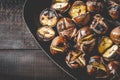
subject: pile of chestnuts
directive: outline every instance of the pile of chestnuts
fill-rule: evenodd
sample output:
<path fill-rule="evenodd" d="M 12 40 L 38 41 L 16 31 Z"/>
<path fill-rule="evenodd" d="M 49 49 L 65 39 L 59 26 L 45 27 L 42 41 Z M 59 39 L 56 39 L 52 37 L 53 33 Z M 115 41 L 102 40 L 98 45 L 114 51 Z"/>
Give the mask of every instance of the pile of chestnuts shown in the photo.
<path fill-rule="evenodd" d="M 85 69 L 86 71 L 91 77 L 108 79 L 111 80 L 116 80 L 120 79 L 120 5 L 120 1 L 118 0 L 70 0 L 53 0 L 51 7 L 49 8 L 44 9 L 40 14 L 40 15 L 39 19 L 42 26 L 38 28 L 37 33 L 38 39 L 41 41 L 51 41 L 50 49 L 51 55 L 56 56 L 65 55 L 64 61 L 66 62 L 66 65 L 72 69 Z"/>

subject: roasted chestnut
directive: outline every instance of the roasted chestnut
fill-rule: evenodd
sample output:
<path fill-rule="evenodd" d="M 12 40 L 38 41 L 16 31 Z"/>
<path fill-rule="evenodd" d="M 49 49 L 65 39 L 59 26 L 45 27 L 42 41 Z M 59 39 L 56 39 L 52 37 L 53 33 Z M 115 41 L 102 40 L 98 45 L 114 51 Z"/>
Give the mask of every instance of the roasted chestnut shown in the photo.
<path fill-rule="evenodd" d="M 97 13 L 102 12 L 102 11 L 104 7 L 104 2 L 105 4 L 104 0 L 87 0 L 86 5 L 87 5 L 87 9 L 88 11 Z"/>
<path fill-rule="evenodd" d="M 52 8 L 62 13 L 66 11 L 70 8 L 69 0 L 53 0 Z"/>
<path fill-rule="evenodd" d="M 119 53 L 118 55 L 117 52 L 119 47 L 116 45 L 112 45 L 112 47 L 111 47 L 104 52 L 103 56 L 106 60 L 110 61 L 115 60 L 117 60 L 118 57 L 120 57 Z"/>
<path fill-rule="evenodd" d="M 109 0 L 115 2 L 116 3 L 120 3 L 120 0 Z"/>
<path fill-rule="evenodd" d="M 59 34 L 67 38 L 68 39 L 70 39 L 74 37 L 77 31 L 76 27 L 72 20 L 69 18 L 62 18 L 58 21 L 57 25 L 57 29 Z"/>
<path fill-rule="evenodd" d="M 90 76 L 92 76 L 96 78 L 106 78 L 107 76 L 107 70 L 102 58 L 103 57 L 97 56 L 92 56 L 90 59 L 89 64 L 87 66 L 87 71 Z"/>
<path fill-rule="evenodd" d="M 69 68 L 70 71 L 71 69 L 73 74 L 74 73 L 78 70 L 78 72 L 83 69 L 85 71 L 86 71 L 91 78 L 94 79 L 98 78 L 98 80 L 116 80 L 120 79 L 120 30 L 120 26 L 118 26 L 113 29 L 112 25 L 119 25 L 120 19 L 119 21 L 120 15 L 120 0 L 70 0 L 52 0 L 52 4 L 51 4 L 50 8 L 45 9 L 40 13 L 39 22 L 40 22 L 42 26 L 41 27 L 37 29 L 37 35 L 38 39 L 44 41 L 48 41 L 48 46 L 50 46 L 50 50 L 51 55 L 53 55 L 56 61 L 56 58 L 60 58 L 63 59 L 58 62 L 62 64 L 63 64 L 64 67 Z M 104 16 L 104 10 L 106 14 Z M 62 63 L 66 63 L 66 65 L 64 64 Z"/>
<path fill-rule="evenodd" d="M 111 31 L 110 36 L 110 37 L 115 44 L 120 45 L 120 26 L 119 26 L 115 28 Z"/>
<path fill-rule="evenodd" d="M 84 51 L 86 54 L 86 52 L 89 53 L 92 51 L 95 46 L 96 42 L 96 37 L 95 39 L 94 35 L 89 27 L 85 26 L 85 27 L 80 28 L 77 33 L 75 39 L 76 45 L 78 49 Z"/>
<path fill-rule="evenodd" d="M 96 14 L 94 17 L 94 21 L 93 19 L 91 26 L 90 24 L 90 28 L 96 33 L 99 34 L 103 34 L 107 33 L 108 29 L 108 25 L 106 20 L 99 14 Z"/>
<path fill-rule="evenodd" d="M 113 1 L 109 1 L 108 11 L 110 16 L 111 16 L 112 19 L 118 19 L 120 16 L 120 8 L 119 4 L 118 4 Z"/>
<path fill-rule="evenodd" d="M 51 27 L 47 26 L 43 26 L 43 27 L 38 28 L 37 33 L 38 39 L 44 41 L 48 41 L 54 38 L 55 36 L 55 32 Z"/>
<path fill-rule="evenodd" d="M 118 53 L 120 56 L 120 45 L 117 51 L 117 55 Z M 119 60 L 120 60 L 120 59 L 119 58 Z"/>
<path fill-rule="evenodd" d="M 47 8 L 48 9 L 43 10 L 40 15 L 40 19 L 39 17 L 40 21 L 41 24 L 47 26 L 45 25 L 52 27 L 54 27 L 56 24 L 58 20 L 58 16 L 55 10 Z"/>
<path fill-rule="evenodd" d="M 112 41 L 109 37 L 103 37 L 100 42 L 98 46 L 98 50 L 100 54 L 101 53 L 104 58 L 105 59 L 109 61 L 114 60 L 116 60 L 119 55 L 118 53 L 117 53 L 119 48 L 118 45 L 114 45 Z"/>
<path fill-rule="evenodd" d="M 67 51 L 68 47 L 66 39 L 62 36 L 59 36 L 55 37 L 52 41 L 52 42 L 50 46 L 50 50 L 51 54 L 55 55 L 65 53 Z"/>
<path fill-rule="evenodd" d="M 85 54 L 80 51 L 70 51 L 66 57 L 66 59 L 65 60 L 67 65 L 71 68 L 75 69 L 79 68 L 83 68 L 87 65 L 86 64 Z"/>
<path fill-rule="evenodd" d="M 111 61 L 113 62 L 109 62 L 107 66 L 107 68 L 108 74 L 111 79 L 116 77 L 117 75 L 117 78 L 120 74 L 118 74 L 120 70 L 120 63 L 116 61 Z"/>
<path fill-rule="evenodd" d="M 87 8 L 84 2 L 82 1 L 75 1 L 72 6 L 69 12 L 70 16 L 71 16 L 73 21 L 77 24 L 79 24 L 84 25 L 88 23 L 90 19 L 90 15 L 87 11 Z"/>
<path fill-rule="evenodd" d="M 103 37 L 100 41 L 98 47 L 98 49 L 99 53 L 103 54 L 106 50 L 112 46 L 113 44 L 112 40 L 108 37 Z"/>

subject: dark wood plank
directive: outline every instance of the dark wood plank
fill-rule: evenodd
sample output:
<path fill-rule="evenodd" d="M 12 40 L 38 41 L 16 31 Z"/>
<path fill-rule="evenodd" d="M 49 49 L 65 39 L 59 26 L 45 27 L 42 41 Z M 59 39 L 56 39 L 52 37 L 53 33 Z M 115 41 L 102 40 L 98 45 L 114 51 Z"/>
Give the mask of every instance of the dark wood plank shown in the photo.
<path fill-rule="evenodd" d="M 74 80 L 64 72 L 53 63 L 43 52 L 39 47 L 34 38 L 27 27 L 23 17 L 23 7 L 26 0 L 0 0 L 0 50 L 0 80 Z M 38 50 L 7 50 L 9 49 L 40 49 Z M 3 49 L 8 49 L 6 50 L 1 50 Z"/>
<path fill-rule="evenodd" d="M 40 50 L 0 50 L 0 80 L 72 80 L 72 78 L 70 77 L 59 68 Z"/>
<path fill-rule="evenodd" d="M 38 46 L 30 32 L 29 29 L 28 29 L 23 17 L 23 5 L 24 7 L 25 0 L 0 0 L 0 49 L 38 49 Z"/>

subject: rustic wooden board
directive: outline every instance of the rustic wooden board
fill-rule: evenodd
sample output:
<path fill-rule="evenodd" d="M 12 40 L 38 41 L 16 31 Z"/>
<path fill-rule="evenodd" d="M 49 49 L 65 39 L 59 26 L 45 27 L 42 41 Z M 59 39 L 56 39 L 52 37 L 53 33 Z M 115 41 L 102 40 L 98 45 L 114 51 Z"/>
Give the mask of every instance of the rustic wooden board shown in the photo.
<path fill-rule="evenodd" d="M 69 80 L 73 79 L 71 78 L 59 68 L 47 57 L 46 56 L 41 50 L 0 50 L 0 80 Z"/>
<path fill-rule="evenodd" d="M 26 0 L 0 0 L 0 80 L 74 80 L 64 72 L 53 63 L 44 53 L 39 47 L 34 38 L 27 27 L 23 17 L 23 10 L 24 4 Z M 33 50 L 30 50 L 31 49 Z"/>
<path fill-rule="evenodd" d="M 29 30 L 30 29 L 28 29 L 23 17 L 23 8 L 25 1 L 26 0 L 0 0 L 0 49 L 39 49 L 38 46 L 35 41 Z"/>

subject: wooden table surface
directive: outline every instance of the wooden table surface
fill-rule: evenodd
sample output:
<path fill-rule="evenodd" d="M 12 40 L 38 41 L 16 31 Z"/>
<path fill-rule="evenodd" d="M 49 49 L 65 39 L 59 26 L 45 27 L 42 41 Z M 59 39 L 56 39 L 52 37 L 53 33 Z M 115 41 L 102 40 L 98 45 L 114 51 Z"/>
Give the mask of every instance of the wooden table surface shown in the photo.
<path fill-rule="evenodd" d="M 24 20 L 23 15 L 23 8 L 26 0 L 0 0 L 0 80 L 74 80 L 54 64 L 45 54 L 39 47 L 34 38 L 30 32 Z"/>

